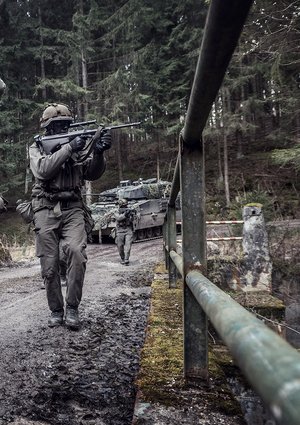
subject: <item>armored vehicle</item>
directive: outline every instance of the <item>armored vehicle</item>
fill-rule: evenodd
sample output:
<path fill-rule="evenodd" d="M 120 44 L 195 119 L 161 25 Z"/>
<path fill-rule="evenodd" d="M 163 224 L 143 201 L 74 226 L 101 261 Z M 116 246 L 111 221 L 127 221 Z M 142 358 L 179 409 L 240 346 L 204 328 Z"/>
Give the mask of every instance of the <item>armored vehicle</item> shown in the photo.
<path fill-rule="evenodd" d="M 158 181 L 155 179 L 144 180 L 140 179 L 138 181 L 132 182 L 128 180 L 121 181 L 118 187 L 101 193 L 99 197 L 99 201 L 91 205 L 92 215 L 95 222 L 93 233 L 94 239 L 99 239 L 100 244 L 102 240 L 109 238 L 114 239 L 115 235 L 115 227 L 114 214 L 118 209 L 118 200 L 124 198 L 128 200 L 128 207 L 135 210 L 135 217 L 133 225 L 134 235 L 134 240 L 142 240 L 162 235 L 162 227 L 167 208 L 168 198 L 171 187 L 171 183 L 166 181 Z M 177 218 L 180 222 L 181 214 L 179 202 L 177 209 Z"/>

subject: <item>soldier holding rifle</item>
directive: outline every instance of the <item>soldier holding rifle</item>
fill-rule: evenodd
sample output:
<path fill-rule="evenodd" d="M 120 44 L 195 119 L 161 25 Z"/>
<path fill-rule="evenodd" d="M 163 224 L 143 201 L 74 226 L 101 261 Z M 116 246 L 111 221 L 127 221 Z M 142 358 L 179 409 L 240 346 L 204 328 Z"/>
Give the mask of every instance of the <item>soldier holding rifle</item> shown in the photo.
<path fill-rule="evenodd" d="M 116 222 L 116 237 L 115 242 L 117 245 L 122 264 L 129 266 L 129 261 L 132 243 L 133 243 L 133 224 L 135 215 L 135 211 L 131 208 L 129 208 L 127 199 L 119 199 L 119 210 L 115 214 L 114 218 Z"/>
<path fill-rule="evenodd" d="M 40 259 L 42 275 L 45 282 L 48 303 L 51 313 L 48 323 L 50 327 L 62 325 L 64 320 L 67 327 L 76 330 L 80 327 L 78 309 L 81 299 L 87 259 L 86 252 L 88 227 L 93 225 L 89 210 L 84 204 L 81 194 L 81 189 L 85 180 L 96 180 L 104 173 L 106 164 L 104 152 L 111 147 L 111 135 L 109 130 L 104 132 L 99 129 L 93 135 L 86 136 L 82 134 L 68 139 L 68 143 L 61 144 L 57 141 L 55 151 L 48 153 L 41 142 L 42 136 L 37 137 L 34 143 L 30 147 L 30 168 L 36 180 L 32 190 L 32 207 L 34 214 L 34 227 L 36 238 L 36 254 Z M 67 134 L 70 126 L 73 122 L 73 116 L 68 106 L 63 104 L 50 104 L 45 109 L 40 120 L 41 128 L 45 130 L 45 140 L 49 136 L 53 139 L 58 134 L 58 141 L 62 134 Z M 67 272 L 66 307 L 64 304 L 59 273 L 59 254 L 60 242 L 67 259 Z M 88 153 L 82 156 L 82 153 L 91 139 L 90 147 Z M 44 140 L 45 147 L 48 142 Z"/>

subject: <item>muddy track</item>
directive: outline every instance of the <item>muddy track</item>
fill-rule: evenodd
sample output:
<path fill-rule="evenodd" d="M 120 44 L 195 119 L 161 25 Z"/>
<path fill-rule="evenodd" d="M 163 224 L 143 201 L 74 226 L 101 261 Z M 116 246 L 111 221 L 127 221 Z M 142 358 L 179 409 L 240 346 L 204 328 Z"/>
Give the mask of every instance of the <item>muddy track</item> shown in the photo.
<path fill-rule="evenodd" d="M 1 304 L 0 319 L 0 425 L 8 424 L 95 425 L 126 425 L 131 423 L 135 398 L 134 380 L 139 367 L 139 355 L 144 340 L 150 297 L 150 285 L 153 275 L 153 267 L 162 257 L 161 241 L 150 241 L 133 246 L 130 267 L 120 265 L 116 245 L 88 245 L 88 263 L 82 303 L 80 307 L 82 326 L 78 332 L 70 331 L 64 326 L 52 329 L 48 328 L 47 323 L 49 313 L 44 290 L 40 289 L 41 279 L 37 262 L 23 264 L 1 269 L 0 300 Z"/>

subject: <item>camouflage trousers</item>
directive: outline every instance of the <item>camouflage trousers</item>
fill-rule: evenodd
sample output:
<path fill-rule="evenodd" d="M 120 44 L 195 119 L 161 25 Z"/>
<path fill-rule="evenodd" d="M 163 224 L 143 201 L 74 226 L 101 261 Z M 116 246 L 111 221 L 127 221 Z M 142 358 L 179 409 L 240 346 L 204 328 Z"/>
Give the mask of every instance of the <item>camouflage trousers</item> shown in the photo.
<path fill-rule="evenodd" d="M 124 228 L 120 228 L 116 229 L 116 237 L 115 242 L 117 245 L 119 253 L 121 260 L 128 261 L 129 261 L 130 253 L 133 240 L 133 232 L 131 228 L 132 227 L 126 227 Z"/>
<path fill-rule="evenodd" d="M 67 269 L 67 277 L 68 283 L 66 293 L 66 304 L 77 309 L 82 297 L 82 291 L 86 267 L 87 256 L 86 255 L 87 237 L 85 228 L 84 211 L 79 207 L 75 207 L 64 210 L 61 210 L 61 215 L 57 216 L 52 209 L 46 208 L 36 211 L 34 215 L 34 221 L 36 240 L 36 254 L 40 259 L 42 276 L 44 280 L 47 294 L 48 305 L 51 311 L 61 311 L 64 307 L 64 303 L 61 286 L 60 277 L 60 251 L 61 249 L 66 259 Z"/>

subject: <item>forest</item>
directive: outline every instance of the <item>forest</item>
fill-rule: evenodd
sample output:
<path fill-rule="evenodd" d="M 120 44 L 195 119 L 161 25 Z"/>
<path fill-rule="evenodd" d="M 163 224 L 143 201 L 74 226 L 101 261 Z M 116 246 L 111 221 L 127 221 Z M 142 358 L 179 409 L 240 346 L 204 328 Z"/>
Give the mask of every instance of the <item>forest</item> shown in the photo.
<path fill-rule="evenodd" d="M 122 180 L 154 177 L 171 181 L 177 157 L 179 133 L 183 128 L 209 4 L 207 0 L 184 0 L 180 2 L 172 0 L 51 0 L 0 0 L 0 76 L 8 86 L 0 102 L 0 191 L 12 206 L 19 199 L 30 198 L 31 176 L 28 167 L 28 148 L 33 141 L 33 136 L 40 133 L 39 120 L 44 107 L 52 102 L 69 104 L 78 121 L 95 119 L 105 125 L 141 121 L 141 128 L 113 132 L 113 146 L 107 154 L 107 170 L 100 180 L 93 184 L 93 194 L 112 187 Z M 268 218 L 299 218 L 300 120 L 300 0 L 261 0 L 254 2 L 221 88 L 216 98 L 204 131 L 208 211 L 208 216 L 236 218 L 244 202 L 262 202 Z"/>

